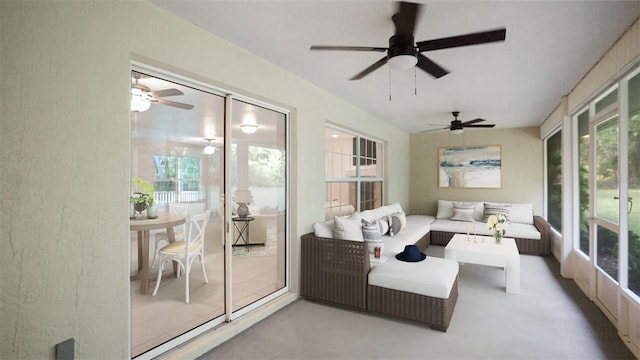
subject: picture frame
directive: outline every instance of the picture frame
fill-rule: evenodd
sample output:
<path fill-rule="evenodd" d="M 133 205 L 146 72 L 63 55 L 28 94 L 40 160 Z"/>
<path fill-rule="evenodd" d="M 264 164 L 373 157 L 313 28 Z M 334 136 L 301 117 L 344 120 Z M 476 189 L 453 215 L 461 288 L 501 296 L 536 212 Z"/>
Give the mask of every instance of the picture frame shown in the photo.
<path fill-rule="evenodd" d="M 482 145 L 480 146 L 452 147 L 438 147 L 438 183 L 440 188 L 488 189 L 500 189 L 502 186 L 502 145 Z"/>

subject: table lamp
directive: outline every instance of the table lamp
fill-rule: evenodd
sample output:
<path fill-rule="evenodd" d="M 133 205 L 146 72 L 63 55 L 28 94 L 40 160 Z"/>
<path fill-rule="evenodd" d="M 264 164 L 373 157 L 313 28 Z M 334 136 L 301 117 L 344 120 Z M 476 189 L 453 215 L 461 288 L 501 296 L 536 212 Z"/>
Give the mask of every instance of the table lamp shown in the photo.
<path fill-rule="evenodd" d="M 252 202 L 253 198 L 252 197 L 252 193 L 248 190 L 236 190 L 234 194 L 234 200 L 238 205 L 237 213 L 240 218 L 246 218 L 249 214 L 249 210 L 247 204 Z"/>

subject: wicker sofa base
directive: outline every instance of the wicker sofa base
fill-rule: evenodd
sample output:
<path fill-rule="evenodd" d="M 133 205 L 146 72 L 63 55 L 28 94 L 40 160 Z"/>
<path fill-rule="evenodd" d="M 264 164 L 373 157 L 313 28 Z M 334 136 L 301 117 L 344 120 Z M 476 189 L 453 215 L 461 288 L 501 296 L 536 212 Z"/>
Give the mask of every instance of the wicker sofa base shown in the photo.
<path fill-rule="evenodd" d="M 456 304 L 458 296 L 458 278 L 456 277 L 448 299 L 438 298 L 411 293 L 370 285 L 367 286 L 367 311 L 392 316 L 424 323 L 437 330 L 446 332 L 449 326 Z"/>

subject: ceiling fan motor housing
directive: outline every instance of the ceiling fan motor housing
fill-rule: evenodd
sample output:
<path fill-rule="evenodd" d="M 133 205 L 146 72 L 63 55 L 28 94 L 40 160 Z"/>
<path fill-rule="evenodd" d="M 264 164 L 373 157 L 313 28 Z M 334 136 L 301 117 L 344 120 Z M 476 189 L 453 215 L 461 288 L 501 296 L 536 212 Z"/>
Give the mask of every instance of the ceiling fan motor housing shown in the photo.
<path fill-rule="evenodd" d="M 456 120 L 452 121 L 450 126 L 450 130 L 461 130 L 463 129 L 462 122 L 459 120 Z"/>
<path fill-rule="evenodd" d="M 387 58 L 390 59 L 396 56 L 403 55 L 407 55 L 416 56 L 417 51 L 414 45 L 414 37 L 411 35 L 397 34 L 390 37 L 389 40 L 389 46 Z"/>

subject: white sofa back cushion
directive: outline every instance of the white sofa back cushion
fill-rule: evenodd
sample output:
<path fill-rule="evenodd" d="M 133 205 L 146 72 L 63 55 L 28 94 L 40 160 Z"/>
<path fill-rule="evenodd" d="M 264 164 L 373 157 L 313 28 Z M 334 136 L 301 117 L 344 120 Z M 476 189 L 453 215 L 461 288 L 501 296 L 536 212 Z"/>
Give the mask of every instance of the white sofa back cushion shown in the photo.
<path fill-rule="evenodd" d="M 317 222 L 313 224 L 314 235 L 317 237 L 329 238 L 333 238 L 333 234 L 334 220 L 326 220 L 328 221 L 321 222 Z"/>
<path fill-rule="evenodd" d="M 513 223 L 534 224 L 533 215 L 533 208 L 532 203 L 512 203 L 509 215 L 509 222 Z"/>
<path fill-rule="evenodd" d="M 382 206 L 377 208 L 369 210 L 366 210 L 360 213 L 363 219 L 365 219 L 370 222 L 373 221 L 386 217 L 386 216 L 391 214 L 387 208 L 388 207 Z"/>

